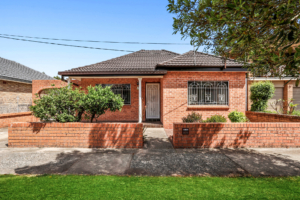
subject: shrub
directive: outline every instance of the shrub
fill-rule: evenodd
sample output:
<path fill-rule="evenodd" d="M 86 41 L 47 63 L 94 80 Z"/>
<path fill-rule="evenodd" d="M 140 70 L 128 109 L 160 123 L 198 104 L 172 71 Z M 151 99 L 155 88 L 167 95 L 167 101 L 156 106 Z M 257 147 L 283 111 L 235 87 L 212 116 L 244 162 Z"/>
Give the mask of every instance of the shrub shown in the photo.
<path fill-rule="evenodd" d="M 207 123 L 213 122 L 211 123 L 218 122 L 227 122 L 226 118 L 224 116 L 220 115 L 215 115 L 211 116 L 211 117 L 206 119 L 205 122 L 209 122 Z"/>
<path fill-rule="evenodd" d="M 105 114 L 106 111 L 109 110 L 113 112 L 117 111 L 118 109 L 120 112 L 124 104 L 124 101 L 120 95 L 114 94 L 110 88 L 112 87 L 106 87 L 104 88 L 100 85 L 97 86 L 93 87 L 90 86 L 87 88 L 88 92 L 84 99 L 84 105 L 83 105 L 85 112 L 85 117 L 86 119 L 90 119 L 91 123 L 95 118 L 97 119 L 100 115 Z"/>
<path fill-rule="evenodd" d="M 246 122 L 248 121 L 247 118 L 243 112 L 233 111 L 229 113 L 228 118 L 229 118 L 231 122 Z"/>
<path fill-rule="evenodd" d="M 250 98 L 252 102 L 251 109 L 251 111 L 264 111 L 267 107 L 268 100 L 274 96 L 275 88 L 273 83 L 269 81 L 262 81 L 258 82 L 254 82 L 251 86 L 250 89 L 251 93 Z"/>
<path fill-rule="evenodd" d="M 296 110 L 294 110 L 292 114 L 293 115 L 300 116 L 300 111 Z"/>
<path fill-rule="evenodd" d="M 183 117 L 182 120 L 184 123 L 200 122 L 202 122 L 202 115 L 194 112 L 191 112 L 193 113 L 187 115 L 187 117 Z"/>
<path fill-rule="evenodd" d="M 91 87 L 90 85 L 88 88 L 88 92 L 86 95 L 81 89 L 73 89 L 69 86 L 61 88 L 52 88 L 47 90 L 45 95 L 43 95 L 40 99 L 37 93 L 37 99 L 34 100 L 35 105 L 30 107 L 30 109 L 33 113 L 34 116 L 39 118 L 43 121 L 69 122 L 77 122 L 81 121 L 82 115 L 85 114 L 85 118 L 90 119 L 91 123 L 95 118 L 97 118 L 108 110 L 113 112 L 117 110 L 121 110 L 124 104 L 124 100 L 120 96 L 115 94 L 111 91 L 110 87 L 102 88 L 102 86 Z"/>
<path fill-rule="evenodd" d="M 38 94 L 36 94 L 36 98 L 34 101 L 34 105 L 30 107 L 30 109 L 35 117 L 39 118 L 43 121 L 69 122 L 77 122 L 81 120 L 81 116 L 83 112 L 83 105 L 84 93 L 78 89 L 73 89 L 69 86 L 61 88 L 53 88 L 46 90 L 44 95 L 40 99 Z"/>

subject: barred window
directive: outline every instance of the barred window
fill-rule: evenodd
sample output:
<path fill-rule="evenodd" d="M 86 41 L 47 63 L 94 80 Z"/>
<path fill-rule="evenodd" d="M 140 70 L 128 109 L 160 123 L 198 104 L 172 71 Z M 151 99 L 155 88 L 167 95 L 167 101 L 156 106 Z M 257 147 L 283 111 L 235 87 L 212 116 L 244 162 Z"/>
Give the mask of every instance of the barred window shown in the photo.
<path fill-rule="evenodd" d="M 130 84 L 101 84 L 103 88 L 109 86 L 111 86 L 111 90 L 115 93 L 113 94 L 120 94 L 120 95 L 124 100 L 124 104 L 126 105 L 130 105 L 131 103 L 131 88 Z M 97 85 L 99 85 L 98 83 Z"/>
<path fill-rule="evenodd" d="M 189 81 L 188 84 L 188 105 L 228 105 L 228 90 L 229 86 L 228 81 L 198 81 Z"/>

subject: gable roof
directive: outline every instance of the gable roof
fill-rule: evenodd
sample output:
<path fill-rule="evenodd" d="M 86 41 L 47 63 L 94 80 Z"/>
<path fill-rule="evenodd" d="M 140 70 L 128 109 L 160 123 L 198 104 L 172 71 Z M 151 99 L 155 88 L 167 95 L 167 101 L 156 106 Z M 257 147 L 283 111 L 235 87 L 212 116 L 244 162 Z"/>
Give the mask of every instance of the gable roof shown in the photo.
<path fill-rule="evenodd" d="M 154 72 L 156 67 L 158 63 L 168 60 L 180 54 L 165 50 L 141 50 L 139 51 L 122 56 L 105 61 L 94 64 L 76 68 L 58 73 L 62 75 L 66 74 L 94 72 L 124 72 L 122 73 L 131 72 Z"/>
<path fill-rule="evenodd" d="M 16 62 L 6 59 L 0 57 L 0 79 L 8 80 L 27 83 L 32 83 L 32 80 L 53 80 L 54 78 L 25 66 Z"/>
<path fill-rule="evenodd" d="M 225 59 L 219 56 L 212 55 L 200 52 L 195 52 L 194 56 L 194 51 L 190 51 L 188 52 L 183 54 L 175 57 L 166 61 L 160 63 L 156 66 L 171 67 L 221 67 L 225 66 Z M 227 59 L 226 62 L 226 67 L 242 67 L 243 63 L 236 61 L 232 59 Z"/>

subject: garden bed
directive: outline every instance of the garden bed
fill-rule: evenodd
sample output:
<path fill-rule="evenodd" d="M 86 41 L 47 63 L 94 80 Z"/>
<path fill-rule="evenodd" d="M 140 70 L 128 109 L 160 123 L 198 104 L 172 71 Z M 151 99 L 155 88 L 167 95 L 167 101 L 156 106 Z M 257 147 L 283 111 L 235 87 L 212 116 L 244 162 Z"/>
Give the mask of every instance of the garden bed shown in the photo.
<path fill-rule="evenodd" d="M 258 112 L 246 111 L 246 115 L 248 119 L 252 122 L 300 122 L 300 116 L 291 115 L 279 114 L 266 113 L 262 112 Z"/>
<path fill-rule="evenodd" d="M 8 131 L 8 146 L 11 147 L 71 147 L 94 148 L 143 148 L 143 124 L 139 123 L 32 123 L 20 122 L 10 124 Z"/>

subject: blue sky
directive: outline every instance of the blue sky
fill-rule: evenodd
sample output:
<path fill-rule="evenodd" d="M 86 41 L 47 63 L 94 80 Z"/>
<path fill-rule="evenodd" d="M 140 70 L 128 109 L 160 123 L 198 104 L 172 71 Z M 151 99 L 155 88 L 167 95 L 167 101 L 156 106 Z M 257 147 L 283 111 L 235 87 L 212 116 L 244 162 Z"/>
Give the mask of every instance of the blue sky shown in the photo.
<path fill-rule="evenodd" d="M 1 29 L 0 34 L 6 34 L 45 37 L 90 40 L 101 40 L 143 42 L 152 42 L 189 43 L 189 38 L 185 41 L 181 40 L 181 34 L 173 35 L 172 20 L 173 15 L 167 12 L 168 0 L 154 0 L 150 1 L 142 0 L 55 0 L 48 1 L 33 0 L 0 0 L 0 19 Z M 16 41 L 0 38 L 0 57 L 16 61 L 29 67 L 52 76 L 56 76 L 58 71 L 63 71 L 69 69 L 99 62 L 126 54 L 125 52 L 119 52 L 87 49 L 40 44 L 20 41 Z M 142 49 L 165 49 L 179 53 L 183 53 L 192 49 L 192 46 L 143 45 L 111 44 L 55 41 L 61 43 L 87 46 L 131 50 L 135 51 Z"/>

